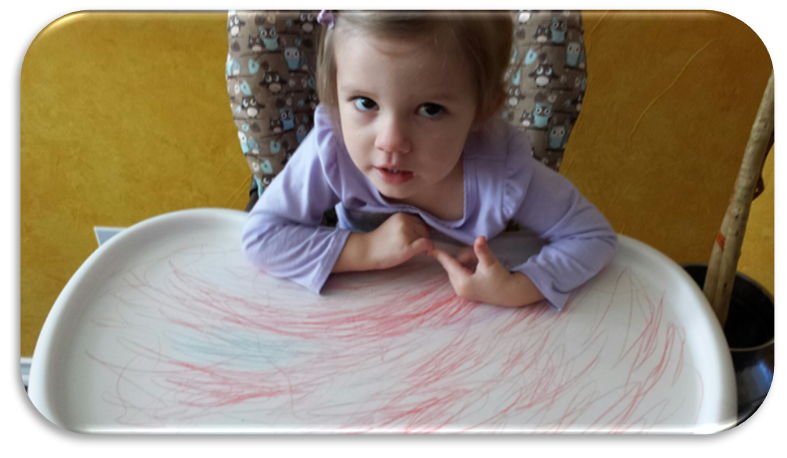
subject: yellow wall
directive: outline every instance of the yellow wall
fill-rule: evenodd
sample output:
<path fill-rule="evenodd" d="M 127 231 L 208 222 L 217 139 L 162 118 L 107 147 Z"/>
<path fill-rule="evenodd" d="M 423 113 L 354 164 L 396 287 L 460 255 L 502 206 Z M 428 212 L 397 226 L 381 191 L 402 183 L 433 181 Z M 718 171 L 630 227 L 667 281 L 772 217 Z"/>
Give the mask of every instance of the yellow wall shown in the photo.
<path fill-rule="evenodd" d="M 583 16 L 589 73 L 586 98 L 578 124 L 571 134 L 561 170 L 608 217 L 616 230 L 657 248 L 678 262 L 707 262 L 729 200 L 756 112 L 772 67 L 766 48 L 752 30 L 732 16 L 706 12 L 672 12 L 644 13 L 586 12 Z M 773 292 L 773 155 L 766 164 L 766 193 L 757 199 L 748 228 L 740 267 Z M 770 217 L 762 209 L 770 209 Z"/>
<path fill-rule="evenodd" d="M 738 271 L 744 273 L 758 282 L 773 294 L 774 290 L 774 162 L 774 148 L 772 148 L 766 158 L 762 175 L 766 185 L 762 194 L 752 203 L 741 255 L 738 266 Z"/>
<path fill-rule="evenodd" d="M 239 147 L 223 76 L 227 50 L 226 13 L 76 13 L 55 22 L 43 30 L 29 47 L 21 73 L 21 355 L 30 356 L 48 311 L 69 278 L 96 247 L 92 226 L 127 226 L 162 213 L 193 207 L 244 208 L 250 174 Z M 589 80 L 583 111 L 571 137 L 561 169 L 608 217 L 618 231 L 646 242 L 680 262 L 706 262 L 725 211 L 743 151 L 771 65 L 765 47 L 748 27 L 731 17 L 714 13 L 620 13 L 586 12 L 584 18 Z M 741 267 L 773 291 L 773 154 L 766 168 L 766 193 L 756 201 L 745 242 Z"/>
<path fill-rule="evenodd" d="M 162 213 L 193 207 L 226 207 L 243 209 L 248 199 L 249 169 L 240 149 L 228 99 L 224 77 L 227 48 L 226 13 L 76 13 L 49 24 L 30 45 L 22 66 L 21 89 L 21 355 L 30 356 L 47 313 L 70 277 L 97 246 L 92 226 L 127 226 Z"/>

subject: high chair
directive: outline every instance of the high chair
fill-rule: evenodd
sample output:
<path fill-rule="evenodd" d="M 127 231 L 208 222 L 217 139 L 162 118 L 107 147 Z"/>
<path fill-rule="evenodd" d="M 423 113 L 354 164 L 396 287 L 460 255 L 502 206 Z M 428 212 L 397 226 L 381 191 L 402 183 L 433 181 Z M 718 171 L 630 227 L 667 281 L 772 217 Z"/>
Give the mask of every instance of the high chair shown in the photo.
<path fill-rule="evenodd" d="M 749 123 L 745 106 L 760 89 L 756 73 L 768 64 L 750 31 L 730 17 L 707 13 L 678 22 L 668 15 L 585 14 L 586 31 L 578 14 L 511 11 L 515 44 L 506 78 L 508 95 L 500 115 L 532 136 L 535 157 L 569 177 L 603 212 L 620 234 L 619 253 L 603 271 L 577 290 L 559 314 L 544 303 L 524 308 L 502 308 L 463 300 L 454 293 L 441 266 L 422 256 L 389 270 L 334 275 L 319 297 L 288 281 L 270 277 L 249 264 L 240 249 L 247 170 L 236 155 L 238 143 L 253 174 L 252 199 L 281 171 L 313 124 L 317 24 L 314 12 L 244 12 L 129 16 L 118 13 L 79 13 L 49 29 L 31 45 L 22 74 L 22 311 L 46 286 L 31 268 L 33 247 L 47 268 L 75 250 L 73 242 L 112 215 L 127 229 L 79 258 L 42 313 L 49 312 L 36 344 L 28 396 L 44 417 L 62 428 L 89 433 L 446 433 L 467 432 L 714 433 L 736 424 L 736 381 L 725 337 L 703 294 L 677 262 L 701 258 L 686 249 L 704 242 L 705 209 L 729 198 L 721 167 L 735 158 L 720 147 L 736 139 L 735 126 Z M 537 252 L 541 243 L 513 230 L 489 242 L 505 262 Z M 583 107 L 586 71 L 583 36 L 591 49 L 594 98 Z M 231 49 L 224 69 L 235 126 L 230 126 L 220 68 L 225 56 L 225 25 Z M 562 166 L 560 160 L 581 109 L 586 115 Z M 33 180 L 56 183 L 57 200 L 32 188 Z M 111 199 L 103 193 L 118 181 L 135 183 Z M 718 168 L 700 174 L 692 161 Z M 708 190 L 719 181 L 724 195 L 718 198 Z M 644 49 L 643 58 L 632 58 L 629 47 Z M 702 205 L 680 207 L 694 197 Z M 49 228 L 45 238 L 32 228 Z"/>

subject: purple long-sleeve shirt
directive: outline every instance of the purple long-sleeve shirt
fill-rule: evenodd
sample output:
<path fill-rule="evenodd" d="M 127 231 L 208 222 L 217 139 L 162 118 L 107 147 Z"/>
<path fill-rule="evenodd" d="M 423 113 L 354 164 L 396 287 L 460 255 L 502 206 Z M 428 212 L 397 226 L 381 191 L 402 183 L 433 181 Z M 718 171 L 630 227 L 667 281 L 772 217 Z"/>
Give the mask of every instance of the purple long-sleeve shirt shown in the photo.
<path fill-rule="evenodd" d="M 326 107 L 318 106 L 315 113 L 315 125 L 283 170 L 264 192 L 248 217 L 242 236 L 244 250 L 253 264 L 273 276 L 290 279 L 318 294 L 327 280 L 351 232 L 371 230 L 392 213 L 403 212 L 419 215 L 427 225 L 457 241 L 471 245 L 477 236 L 484 235 L 488 240 L 503 232 L 510 220 L 516 221 L 549 242 L 539 253 L 511 270 L 526 274 L 551 304 L 559 311 L 566 302 L 570 292 L 597 274 L 612 258 L 617 248 L 617 236 L 606 219 L 567 179 L 532 158 L 528 136 L 501 120 L 480 131 L 470 133 L 462 153 L 464 164 L 464 217 L 455 221 L 442 220 L 413 206 L 388 203 L 364 174 L 355 167 L 339 134 L 333 130 Z M 319 227 L 324 211 L 335 206 L 339 220 L 337 228 Z"/>

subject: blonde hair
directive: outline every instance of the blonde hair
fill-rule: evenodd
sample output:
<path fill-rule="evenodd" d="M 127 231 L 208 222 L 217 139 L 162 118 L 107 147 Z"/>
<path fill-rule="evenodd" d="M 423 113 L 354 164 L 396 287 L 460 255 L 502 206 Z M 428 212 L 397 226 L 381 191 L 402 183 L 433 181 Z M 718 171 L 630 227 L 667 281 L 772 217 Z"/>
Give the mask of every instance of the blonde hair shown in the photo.
<path fill-rule="evenodd" d="M 469 66 L 477 93 L 477 115 L 484 119 L 489 118 L 501 105 L 505 95 L 503 77 L 508 65 L 512 46 L 513 24 L 509 13 L 504 11 L 496 12 L 427 12 L 423 11 L 415 12 L 389 11 L 371 12 L 340 11 L 334 14 L 335 27 L 331 30 L 326 25 L 322 27 L 318 51 L 317 78 L 317 91 L 321 103 L 335 110 L 338 105 L 336 78 L 336 64 L 331 37 L 337 29 L 349 28 L 358 32 L 395 39 L 423 39 L 446 53 L 459 50 Z"/>

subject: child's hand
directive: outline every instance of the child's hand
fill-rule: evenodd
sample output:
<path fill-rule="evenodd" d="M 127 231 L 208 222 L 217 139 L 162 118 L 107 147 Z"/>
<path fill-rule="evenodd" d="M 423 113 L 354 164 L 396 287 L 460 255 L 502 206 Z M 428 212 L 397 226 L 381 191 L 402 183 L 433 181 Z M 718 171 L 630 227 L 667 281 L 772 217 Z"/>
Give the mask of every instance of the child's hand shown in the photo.
<path fill-rule="evenodd" d="M 408 260 L 417 254 L 424 253 L 434 248 L 434 244 L 429 237 L 431 230 L 420 217 L 402 212 L 394 214 L 375 230 L 369 233 L 369 254 L 374 269 L 384 269 L 396 266 Z"/>
<path fill-rule="evenodd" d="M 520 273 L 510 273 L 498 260 L 491 251 L 484 236 L 476 237 L 472 250 L 463 250 L 455 259 L 442 250 L 436 249 L 430 251 L 426 254 L 437 259 L 448 273 L 449 279 L 457 295 L 466 299 L 498 305 L 509 306 L 518 306 L 527 305 L 544 299 L 544 297 L 528 277 Z"/>
<path fill-rule="evenodd" d="M 448 273 L 449 279 L 457 295 L 470 300 L 483 301 L 487 302 L 499 291 L 506 286 L 511 274 L 499 261 L 491 251 L 484 236 L 479 236 L 475 241 L 472 250 L 466 249 L 460 252 L 456 259 L 443 250 L 435 249 L 426 254 L 437 259 Z"/>

